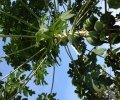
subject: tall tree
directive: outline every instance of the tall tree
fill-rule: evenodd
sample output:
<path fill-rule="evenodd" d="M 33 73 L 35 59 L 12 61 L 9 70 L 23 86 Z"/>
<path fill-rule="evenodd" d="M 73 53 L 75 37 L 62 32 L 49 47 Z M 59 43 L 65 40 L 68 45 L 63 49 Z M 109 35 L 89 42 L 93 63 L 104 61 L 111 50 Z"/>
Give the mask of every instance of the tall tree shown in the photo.
<path fill-rule="evenodd" d="M 34 76 L 34 85 L 47 85 L 47 82 L 45 81 L 45 77 L 48 73 L 46 69 L 48 67 L 53 68 L 53 79 L 54 81 L 55 65 L 60 63 L 61 59 L 59 56 L 60 50 L 60 46 L 64 46 L 69 57 L 70 57 L 71 61 L 68 72 L 69 75 L 72 79 L 72 83 L 76 88 L 75 93 L 77 93 L 79 97 L 85 100 L 108 100 L 108 98 L 114 98 L 118 100 L 120 99 L 120 84 L 119 79 L 120 71 L 120 47 L 116 48 L 112 47 L 120 42 L 120 26 L 114 24 L 120 20 L 120 14 L 116 14 L 114 17 L 108 10 L 107 4 L 111 8 L 117 9 L 120 8 L 120 4 L 119 0 L 114 1 L 110 0 L 105 0 L 104 5 L 105 13 L 101 12 L 101 8 L 97 4 L 101 1 L 97 0 L 42 0 L 17 0 L 13 1 L 9 0 L 0 0 L 0 37 L 2 37 L 4 42 L 6 42 L 6 39 L 9 38 L 10 42 L 3 46 L 6 56 L 1 58 L 0 60 L 5 59 L 7 63 L 13 67 L 14 71 L 0 79 L 0 100 L 16 100 L 27 99 L 27 97 L 35 94 L 35 91 L 30 89 L 27 84 Z M 55 100 L 56 93 L 53 93 L 52 88 L 50 93 L 42 93 L 38 95 L 37 100 Z M 74 60 L 69 49 L 68 43 L 74 48 L 76 53 L 78 54 L 78 59 Z M 113 76 L 106 71 L 106 68 L 108 68 L 111 67 L 115 75 Z M 104 65 L 98 64 L 100 56 L 104 61 Z M 100 47 L 106 43 L 110 48 L 102 48 Z M 93 47 L 90 51 L 88 47 L 89 44 Z M 26 95 L 26 98 L 21 97 Z M 2 72 L 0 74 L 2 77 Z"/>

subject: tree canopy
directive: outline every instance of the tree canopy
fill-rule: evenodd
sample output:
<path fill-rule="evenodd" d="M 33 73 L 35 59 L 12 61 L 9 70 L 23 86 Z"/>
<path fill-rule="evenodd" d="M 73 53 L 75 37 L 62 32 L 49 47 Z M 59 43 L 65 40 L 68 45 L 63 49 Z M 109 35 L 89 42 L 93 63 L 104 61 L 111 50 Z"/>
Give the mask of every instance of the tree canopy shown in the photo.
<path fill-rule="evenodd" d="M 15 70 L 5 76 L 2 76 L 2 72 L 0 72 L 0 100 L 27 100 L 27 97 L 35 94 L 35 90 L 33 90 L 26 85 L 34 77 L 34 85 L 47 85 L 45 78 L 48 73 L 46 69 L 47 67 L 53 68 L 53 87 L 54 85 L 54 76 L 56 65 L 59 65 L 62 60 L 59 55 L 60 53 L 60 46 L 64 47 L 71 61 L 69 65 L 68 75 L 72 79 L 72 83 L 76 88 L 75 92 L 81 99 L 86 100 L 107 100 L 111 98 L 118 100 L 120 99 L 120 49 L 119 45 L 117 48 L 114 46 L 120 43 L 120 26 L 115 24 L 120 21 L 120 13 L 116 13 L 116 15 L 112 15 L 112 12 L 109 11 L 108 8 L 116 9 L 120 9 L 120 4 L 119 0 L 104 0 L 104 4 L 102 8 L 98 5 L 101 0 L 13 0 L 0 0 L 0 36 L 3 42 L 7 42 L 9 38 L 11 40 L 2 47 L 6 55 L 6 56 L 0 58 L 1 63 L 4 58 L 8 64 Z M 51 93 L 43 93 L 39 94 L 36 100 L 57 100 L 56 95 L 51 89 Z M 75 49 L 75 51 L 78 55 L 77 59 L 73 59 L 72 54 L 70 51 L 68 44 Z M 114 75 L 112 75 L 105 70 L 108 68 L 112 68 Z M 99 61 L 100 57 L 104 62 L 104 64 L 100 64 Z M 88 49 L 88 45 L 91 45 L 92 49 Z M 104 12 L 100 10 L 104 8 Z M 103 47 L 103 45 L 107 45 L 107 47 Z"/>

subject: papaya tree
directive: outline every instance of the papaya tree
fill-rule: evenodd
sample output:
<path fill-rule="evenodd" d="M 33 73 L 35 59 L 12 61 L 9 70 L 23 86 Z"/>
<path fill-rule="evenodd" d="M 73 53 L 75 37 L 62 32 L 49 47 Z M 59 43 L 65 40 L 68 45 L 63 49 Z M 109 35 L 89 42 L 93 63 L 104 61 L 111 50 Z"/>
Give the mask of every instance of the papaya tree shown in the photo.
<path fill-rule="evenodd" d="M 5 60 L 14 70 L 7 75 L 2 77 L 2 72 L 0 72 L 0 100 L 25 100 L 29 98 L 27 97 L 35 94 L 35 90 L 33 90 L 26 85 L 31 81 L 33 81 L 35 85 L 47 85 L 45 78 L 48 73 L 46 69 L 47 67 L 53 68 L 53 83 L 51 91 L 47 93 L 42 93 L 38 95 L 37 100 L 57 100 L 56 95 L 52 90 L 54 85 L 54 76 L 56 66 L 63 60 L 59 57 L 60 51 L 60 47 L 62 46 L 65 48 L 66 52 L 71 60 L 71 62 L 69 65 L 68 76 L 72 79 L 72 83 L 76 88 L 75 92 L 79 97 L 80 99 L 87 100 L 107 100 L 111 98 L 116 100 L 120 99 L 120 50 L 119 44 L 120 42 L 120 26 L 116 24 L 120 21 L 120 14 L 112 15 L 112 11 L 111 13 L 107 8 L 120 9 L 120 4 L 119 0 L 114 1 L 112 0 L 104 0 L 104 6 L 103 8 L 99 6 L 100 0 L 37 0 L 0 0 L 0 36 L 2 39 L 2 41 L 6 43 L 3 47 L 6 56 L 0 57 L 0 61 Z M 69 49 L 70 47 L 74 48 L 75 52 L 78 56 L 77 55 L 77 59 L 73 59 L 72 54 Z M 112 68 L 113 76 L 105 70 L 108 68 Z M 99 61 L 100 58 L 104 60 L 104 64 L 100 64 Z M 89 44 L 93 48 L 89 50 Z M 104 12 L 101 12 L 101 9 L 104 9 Z M 116 48 L 115 45 L 118 45 Z"/>

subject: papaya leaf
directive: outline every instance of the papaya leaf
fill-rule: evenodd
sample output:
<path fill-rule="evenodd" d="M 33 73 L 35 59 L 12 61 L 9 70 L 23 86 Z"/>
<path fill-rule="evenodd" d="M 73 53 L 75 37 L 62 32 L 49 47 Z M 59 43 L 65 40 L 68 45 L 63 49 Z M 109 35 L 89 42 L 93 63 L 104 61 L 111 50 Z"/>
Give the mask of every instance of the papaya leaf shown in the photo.
<path fill-rule="evenodd" d="M 42 24 L 40 27 L 39 31 L 43 32 L 47 32 L 49 30 L 46 24 Z"/>
<path fill-rule="evenodd" d="M 29 90 L 29 94 L 31 97 L 34 93 L 35 95 L 35 91 Z"/>
<path fill-rule="evenodd" d="M 28 97 L 28 92 L 25 88 L 23 91 L 24 96 Z"/>
<path fill-rule="evenodd" d="M 120 47 L 119 47 L 115 49 L 114 48 L 113 52 L 116 53 L 120 51 Z"/>
<path fill-rule="evenodd" d="M 3 30 L 3 28 L 0 24 L 0 34 Z"/>
<path fill-rule="evenodd" d="M 52 23 L 49 27 L 49 31 L 50 31 L 52 36 L 56 34 L 61 34 L 63 30 L 67 28 L 67 26 L 66 21 L 64 21 L 59 18 L 58 18 L 53 22 Z"/>
<path fill-rule="evenodd" d="M 69 19 L 75 15 L 73 14 L 71 14 L 71 10 L 68 11 L 63 13 L 62 14 L 60 17 L 61 20 L 64 21 Z"/>
<path fill-rule="evenodd" d="M 106 50 L 105 48 L 101 48 L 95 47 L 97 48 L 93 49 L 93 51 L 95 54 L 100 56 L 103 55 Z"/>
<path fill-rule="evenodd" d="M 103 34 L 100 34 L 100 39 L 101 41 L 105 41 L 106 38 L 105 33 L 101 33 Z"/>
<path fill-rule="evenodd" d="M 115 34 L 111 34 L 111 39 L 110 40 L 111 44 L 113 44 L 115 40 L 118 36 Z"/>

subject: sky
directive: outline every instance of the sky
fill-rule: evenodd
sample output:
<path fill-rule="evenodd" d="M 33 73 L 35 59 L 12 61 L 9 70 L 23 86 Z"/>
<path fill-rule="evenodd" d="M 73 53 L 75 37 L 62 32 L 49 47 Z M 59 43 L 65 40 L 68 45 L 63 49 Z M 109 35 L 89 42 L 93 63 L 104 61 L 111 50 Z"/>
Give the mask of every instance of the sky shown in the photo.
<path fill-rule="evenodd" d="M 69 64 L 70 60 L 68 56 L 65 51 L 64 47 L 60 47 L 61 51 L 60 49 L 61 52 L 60 53 L 61 60 L 62 58 L 61 66 L 58 66 L 56 67 L 55 80 L 53 91 L 53 92 L 57 92 L 57 96 L 56 97 L 60 100 L 78 100 L 80 99 L 76 96 L 78 95 L 74 93 L 75 88 L 72 84 L 71 82 L 71 78 L 69 78 L 67 72 L 69 68 Z M 28 87 L 29 85 L 34 91 L 35 89 L 36 93 L 46 92 L 50 92 L 52 80 L 52 69 L 50 68 L 46 69 L 48 70 L 49 74 L 46 78 L 47 81 L 49 85 L 47 86 L 35 86 L 32 82 L 28 83 Z M 12 69 L 12 67 L 11 69 L 9 65 L 7 65 L 7 64 L 4 60 L 1 64 L 0 62 L 0 71 L 3 72 L 3 75 L 7 75 Z M 3 48 L 2 47 L 4 44 L 1 39 L 0 37 L 0 57 L 5 55 L 3 51 Z M 77 56 L 75 52 L 74 52 L 72 48 L 70 49 L 75 60 L 77 57 Z M 36 95 L 28 98 L 30 99 L 28 100 L 35 100 Z M 102 62 L 103 64 L 103 62 L 100 58 L 99 60 L 100 64 Z M 120 9 L 115 12 L 114 13 L 114 14 L 120 11 Z M 103 45 L 104 48 L 107 45 Z M 111 11 L 113 11 L 112 8 Z M 91 48 L 91 46 L 88 47 Z M 110 70 L 107 71 L 110 72 Z M 102 6 L 102 3 L 101 4 Z"/>

